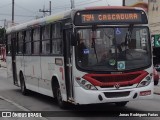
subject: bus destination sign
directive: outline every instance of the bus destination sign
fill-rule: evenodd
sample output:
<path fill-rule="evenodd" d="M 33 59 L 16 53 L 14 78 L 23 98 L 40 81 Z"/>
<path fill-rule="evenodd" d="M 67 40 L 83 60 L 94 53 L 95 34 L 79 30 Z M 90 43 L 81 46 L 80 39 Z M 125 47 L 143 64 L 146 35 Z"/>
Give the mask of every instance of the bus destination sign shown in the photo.
<path fill-rule="evenodd" d="M 92 11 L 88 12 L 82 11 L 78 12 L 77 12 L 75 16 L 75 25 L 83 25 L 100 24 L 124 24 L 128 23 L 137 24 L 146 24 L 148 23 L 146 14 L 142 11 L 135 11 L 125 12 L 127 11 L 119 12 L 113 12 L 115 11 L 110 12 L 106 11 L 107 12 L 103 11 L 99 12 L 98 10 L 98 12 Z"/>
<path fill-rule="evenodd" d="M 141 18 L 140 14 L 136 13 L 116 13 L 112 14 L 82 14 L 81 17 L 82 23 L 87 23 L 94 22 L 92 23 L 96 22 L 94 23 L 101 22 L 112 22 L 127 21 L 138 21 L 138 23 L 141 19 Z"/>

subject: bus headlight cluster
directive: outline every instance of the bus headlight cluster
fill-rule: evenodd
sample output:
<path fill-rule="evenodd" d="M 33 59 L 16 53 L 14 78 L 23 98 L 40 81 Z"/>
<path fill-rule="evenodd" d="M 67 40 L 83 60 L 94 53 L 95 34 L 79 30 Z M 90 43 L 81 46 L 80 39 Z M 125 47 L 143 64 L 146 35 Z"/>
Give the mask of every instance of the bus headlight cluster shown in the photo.
<path fill-rule="evenodd" d="M 80 86 L 82 86 L 84 89 L 89 90 L 97 90 L 96 87 L 86 80 L 82 79 L 76 79 L 76 80 Z"/>
<path fill-rule="evenodd" d="M 152 77 L 151 76 L 147 76 L 146 78 L 139 83 L 137 87 L 143 87 L 149 85 L 151 82 Z"/>

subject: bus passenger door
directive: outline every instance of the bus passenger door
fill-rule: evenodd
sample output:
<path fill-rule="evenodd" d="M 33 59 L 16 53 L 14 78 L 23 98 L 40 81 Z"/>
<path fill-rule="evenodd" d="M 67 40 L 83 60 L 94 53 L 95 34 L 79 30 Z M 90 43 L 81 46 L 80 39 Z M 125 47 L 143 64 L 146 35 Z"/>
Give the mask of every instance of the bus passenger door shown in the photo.
<path fill-rule="evenodd" d="M 67 95 L 67 99 L 70 100 L 73 98 L 73 88 L 72 73 L 72 61 L 71 57 L 72 55 L 71 50 L 72 52 L 72 47 L 70 43 L 71 39 L 71 29 L 65 29 L 64 32 L 64 42 L 63 40 L 64 44 L 64 60 L 65 66 L 64 64 L 65 70 L 65 79 L 66 89 Z"/>
<path fill-rule="evenodd" d="M 18 86 L 17 74 L 16 63 L 16 50 L 17 48 L 16 43 L 16 39 L 17 38 L 13 37 L 11 39 L 11 49 L 12 53 L 11 51 L 12 63 L 12 69 L 13 77 L 13 81 L 14 85 Z"/>

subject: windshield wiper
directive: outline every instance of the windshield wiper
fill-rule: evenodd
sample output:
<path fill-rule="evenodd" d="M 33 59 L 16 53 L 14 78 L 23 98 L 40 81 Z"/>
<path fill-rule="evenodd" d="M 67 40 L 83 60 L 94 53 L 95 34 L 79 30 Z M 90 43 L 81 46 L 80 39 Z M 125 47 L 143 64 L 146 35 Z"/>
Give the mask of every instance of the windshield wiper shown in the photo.
<path fill-rule="evenodd" d="M 135 25 L 131 24 L 130 25 L 127 32 L 126 31 L 125 42 L 125 51 L 126 49 L 126 48 L 128 44 L 129 40 L 130 42 L 131 40 L 132 35 L 133 27 Z"/>
<path fill-rule="evenodd" d="M 131 40 L 133 28 L 134 25 L 132 24 L 130 24 L 127 32 L 126 31 L 125 41 L 125 45 L 124 43 L 125 47 L 125 56 L 126 58 L 126 54 L 127 50 L 126 52 L 128 44 L 128 43 L 132 41 Z"/>
<path fill-rule="evenodd" d="M 97 26 L 95 25 L 93 25 L 92 28 L 92 46 L 90 47 L 94 48 L 94 50 L 96 57 L 97 62 L 98 64 L 98 59 L 96 47 L 95 42 L 96 37 L 95 39 L 96 35 L 96 30 Z"/>
<path fill-rule="evenodd" d="M 95 38 L 92 38 L 92 48 L 94 48 L 94 50 L 96 57 L 97 62 L 98 64 L 98 59 L 97 52 L 95 44 Z"/>

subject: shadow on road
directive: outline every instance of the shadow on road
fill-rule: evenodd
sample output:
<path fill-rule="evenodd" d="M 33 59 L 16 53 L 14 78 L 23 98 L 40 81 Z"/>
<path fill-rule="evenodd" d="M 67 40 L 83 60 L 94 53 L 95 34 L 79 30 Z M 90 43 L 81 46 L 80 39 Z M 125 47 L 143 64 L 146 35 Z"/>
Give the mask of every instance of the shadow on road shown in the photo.
<path fill-rule="evenodd" d="M 136 111 L 136 109 L 131 108 L 127 107 L 127 105 L 124 107 L 118 107 L 114 105 L 116 104 L 112 103 L 107 103 L 103 104 L 99 104 L 83 105 L 75 105 L 69 104 L 66 109 L 62 109 L 62 111 L 85 111 L 83 112 L 81 113 L 85 113 L 86 110 L 88 113 L 90 111 L 94 113 L 95 112 L 101 111 L 99 112 L 106 111 L 115 111 L 113 112 L 119 111 L 123 112 L 128 111 Z M 27 97 L 32 97 L 30 98 L 37 99 L 39 101 L 46 103 L 54 107 L 56 107 L 54 106 L 58 107 L 58 105 L 55 99 L 51 97 L 46 96 L 32 91 L 29 91 L 29 95 L 28 93 Z M 21 91 L 17 89 L 13 91 L 18 92 L 16 93 L 21 94 Z"/>

